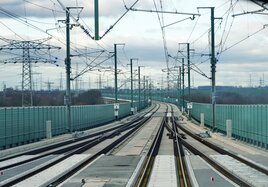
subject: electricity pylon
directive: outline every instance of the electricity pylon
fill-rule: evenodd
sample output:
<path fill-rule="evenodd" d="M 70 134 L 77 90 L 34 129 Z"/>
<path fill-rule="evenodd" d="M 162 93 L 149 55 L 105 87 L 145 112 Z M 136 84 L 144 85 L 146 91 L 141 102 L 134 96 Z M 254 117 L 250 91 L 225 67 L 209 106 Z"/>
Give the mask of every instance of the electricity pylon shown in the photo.
<path fill-rule="evenodd" d="M 48 50 L 49 51 L 44 54 L 50 54 L 49 50 L 54 49 L 60 49 L 60 47 L 52 46 L 53 45 L 43 44 L 51 38 L 37 40 L 27 41 L 13 40 L 4 38 L 0 38 L 0 39 L 8 44 L 0 46 L 0 51 L 5 50 L 22 50 L 22 56 L 8 59 L 0 61 L 0 63 L 5 63 L 3 64 L 12 63 L 21 63 L 22 65 L 22 83 L 21 81 L 22 89 L 22 106 L 33 106 L 32 81 L 32 63 L 36 63 L 40 62 L 54 64 L 56 63 L 57 58 L 54 59 L 54 60 L 46 58 L 43 57 L 44 50 Z M 42 56 L 37 53 L 37 51 L 41 51 L 42 50 L 43 51 Z"/>

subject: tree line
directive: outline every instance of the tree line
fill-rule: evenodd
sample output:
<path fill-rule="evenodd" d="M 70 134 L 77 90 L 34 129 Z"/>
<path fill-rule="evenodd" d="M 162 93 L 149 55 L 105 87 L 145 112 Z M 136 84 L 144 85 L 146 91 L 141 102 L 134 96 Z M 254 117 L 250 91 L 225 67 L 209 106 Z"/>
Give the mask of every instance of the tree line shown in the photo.
<path fill-rule="evenodd" d="M 33 105 L 36 106 L 64 106 L 64 98 L 65 92 L 63 91 L 55 90 L 53 91 L 37 91 L 33 92 Z M 73 92 L 72 95 L 72 105 L 91 105 L 102 104 L 104 103 L 101 92 L 98 90 L 87 90 L 89 91 L 84 91 L 79 93 Z M 13 90 L 12 88 L 8 88 L 1 92 L 0 93 L 0 107 L 22 106 L 22 92 L 18 90 Z"/>

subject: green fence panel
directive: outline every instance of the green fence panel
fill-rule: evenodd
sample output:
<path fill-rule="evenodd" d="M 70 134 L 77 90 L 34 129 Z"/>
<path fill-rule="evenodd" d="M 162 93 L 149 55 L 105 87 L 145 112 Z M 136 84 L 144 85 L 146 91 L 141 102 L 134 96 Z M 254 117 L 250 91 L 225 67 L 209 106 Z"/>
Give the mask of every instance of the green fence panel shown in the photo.
<path fill-rule="evenodd" d="M 263 120 L 262 111 L 262 105 L 260 105 L 257 110 L 258 112 L 258 118 L 256 126 L 257 126 L 257 145 L 260 146 L 261 146 L 262 136 L 262 118 Z"/>
<path fill-rule="evenodd" d="M 35 112 L 36 117 L 35 118 L 35 125 L 36 127 L 35 140 L 39 141 L 38 140 L 40 139 L 41 131 L 41 127 L 42 123 L 41 119 L 42 119 L 40 115 L 40 107 L 36 107 Z"/>
<path fill-rule="evenodd" d="M 267 120 L 266 120 L 267 118 L 265 110 L 266 109 L 265 105 L 262 105 L 261 108 L 261 125 L 260 129 L 261 135 L 261 140 L 260 138 L 261 145 L 259 146 L 264 147 L 265 147 L 266 140 L 265 133 L 266 127 L 265 129 L 265 124 L 267 124 Z"/>
<path fill-rule="evenodd" d="M 42 107 L 40 108 L 41 116 L 40 114 L 41 120 L 40 128 L 40 132 L 41 136 L 40 134 L 40 139 L 45 138 L 45 131 L 46 131 L 45 127 L 46 121 L 48 118 L 47 113 L 48 107 Z M 53 122 L 52 123 L 53 125 Z M 53 132 L 52 133 L 53 135 Z"/>
<path fill-rule="evenodd" d="M 250 128 L 251 120 L 250 116 L 251 112 L 251 106 L 247 106 L 246 114 L 245 118 L 246 116 L 246 121 L 245 126 L 246 124 L 245 131 L 245 140 L 248 144 L 250 141 Z"/>
<path fill-rule="evenodd" d="M 266 121 L 264 125 L 265 127 L 265 132 L 268 132 L 268 107 L 266 104 L 265 109 L 265 111 Z M 268 149 L 268 133 L 265 134 L 266 144 L 265 142 L 266 146 L 265 144 L 266 149 Z"/>
<path fill-rule="evenodd" d="M 253 138 L 254 140 L 253 135 L 253 128 L 254 120 L 252 116 L 255 114 L 253 114 L 254 110 L 254 106 L 253 105 L 249 107 L 250 111 L 249 112 L 250 120 L 249 120 L 250 122 L 248 126 L 248 141 L 249 143 L 253 143 Z"/>
<path fill-rule="evenodd" d="M 36 140 L 34 138 L 35 134 L 35 126 L 36 124 L 34 122 L 35 117 L 34 113 L 35 107 L 28 108 L 29 112 L 28 110 L 29 118 L 29 132 L 28 130 L 29 141 L 32 142 Z"/>
<path fill-rule="evenodd" d="M 23 108 L 24 124 L 23 135 L 24 143 L 27 143 L 29 140 L 29 131 L 30 133 L 29 129 L 30 131 L 29 124 L 29 109 L 27 108 Z"/>
<path fill-rule="evenodd" d="M 243 109 L 241 105 L 238 105 L 236 110 L 238 112 L 236 113 L 237 129 L 238 139 L 241 140 L 242 138 L 242 125 L 244 121 L 242 117 L 241 119 L 241 113 Z"/>
<path fill-rule="evenodd" d="M 4 149 L 3 148 L 5 145 L 5 135 L 6 119 L 6 108 L 0 108 L 0 149 Z"/>
<path fill-rule="evenodd" d="M 245 141 L 245 129 L 246 117 L 245 119 L 246 111 L 246 106 L 242 106 L 241 104 L 240 109 L 241 107 L 240 114 L 239 118 L 242 119 L 244 119 L 240 121 L 240 127 L 241 131 L 240 129 L 241 140 L 244 141 Z"/>
<path fill-rule="evenodd" d="M 256 105 L 254 105 L 254 111 L 253 115 L 254 113 L 253 120 L 254 120 L 252 126 L 253 126 L 252 130 L 253 136 L 253 144 L 255 145 L 257 144 L 258 128 L 257 124 L 258 122 L 258 111 L 257 111 L 258 109 Z"/>
<path fill-rule="evenodd" d="M 126 116 L 131 114 L 131 104 L 129 103 L 122 103 L 121 105 L 120 103 L 119 112 L 119 117 L 122 118 Z"/>
<path fill-rule="evenodd" d="M 5 141 L 5 145 L 7 148 L 12 147 L 12 133 L 13 117 L 13 108 L 7 108 L 6 111 L 6 116 L 5 131 L 5 135 L 4 137 Z"/>
<path fill-rule="evenodd" d="M 49 113 L 48 113 L 49 115 L 47 119 L 46 120 L 46 121 L 49 120 L 51 121 L 51 125 L 52 133 L 53 135 L 57 135 L 62 134 L 61 129 L 61 125 L 60 125 L 61 123 L 59 117 L 59 112 L 60 108 L 58 107 L 50 107 L 49 109 Z"/>

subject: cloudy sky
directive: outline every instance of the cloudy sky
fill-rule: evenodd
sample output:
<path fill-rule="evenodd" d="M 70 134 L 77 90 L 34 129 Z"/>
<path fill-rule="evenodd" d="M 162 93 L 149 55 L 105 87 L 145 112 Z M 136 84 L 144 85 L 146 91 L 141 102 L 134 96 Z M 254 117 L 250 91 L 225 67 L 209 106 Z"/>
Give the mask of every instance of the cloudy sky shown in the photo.
<path fill-rule="evenodd" d="M 94 41 L 84 33 L 80 27 L 74 27 L 71 31 L 71 53 L 75 55 L 100 49 L 105 51 L 94 63 L 100 63 L 111 55 L 114 43 L 125 43 L 125 46 L 118 46 L 118 57 L 120 73 L 120 86 L 129 76 L 129 69 L 128 64 L 130 58 L 138 58 L 139 62 L 134 62 L 135 70 L 138 65 L 143 66 L 142 75 L 150 76 L 154 81 L 154 85 L 161 85 L 162 81 L 166 86 L 166 71 L 167 65 L 163 43 L 163 35 L 160 25 L 164 26 L 174 23 L 177 23 L 164 28 L 167 53 L 176 58 L 182 58 L 185 53 L 186 47 L 177 43 L 190 42 L 190 48 L 195 50 L 191 53 L 193 68 L 199 69 L 210 77 L 210 63 L 208 54 L 210 53 L 210 9 L 197 9 L 197 7 L 215 7 L 215 16 L 222 19 L 215 20 L 217 63 L 216 85 L 251 86 L 260 86 L 260 79 L 264 79 L 264 84 L 267 85 L 268 75 L 268 27 L 263 29 L 264 25 L 268 24 L 267 11 L 258 12 L 263 14 L 246 14 L 238 16 L 233 16 L 238 14 L 261 10 L 259 6 L 249 1 L 235 0 L 164 0 L 161 7 L 161 0 L 140 0 L 133 8 L 147 10 L 161 10 L 172 12 L 179 12 L 195 14 L 201 14 L 193 19 L 189 19 L 190 15 L 153 13 L 136 11 L 130 11 L 99 41 Z M 46 88 L 46 82 L 50 81 L 54 83 L 51 87 L 58 88 L 62 79 L 64 83 L 65 71 L 64 67 L 65 49 L 65 25 L 61 20 L 65 20 L 65 13 L 59 2 L 66 7 L 84 7 L 81 13 L 79 8 L 71 11 L 73 19 L 79 17 L 79 22 L 93 35 L 94 27 L 93 10 L 94 0 L 46 0 L 0 0 L 0 25 L 1 31 L 0 35 L 1 39 L 20 40 L 34 40 L 52 37 L 46 44 L 61 46 L 62 50 L 40 51 L 32 50 L 31 55 L 49 59 L 58 58 L 59 67 L 42 63 L 33 64 L 33 80 L 36 89 Z M 136 1 L 132 0 L 100 0 L 100 35 L 106 32 L 119 18 L 126 10 L 124 5 L 129 7 Z M 105 71 L 104 67 L 113 67 L 113 59 L 108 59 L 102 66 L 102 70 L 90 71 L 79 78 L 81 88 L 97 87 L 97 79 L 102 76 L 102 85 L 113 85 L 113 71 Z M 21 87 L 21 74 L 22 68 L 21 64 L 6 64 L 0 63 L 0 70 L 1 90 L 4 83 L 9 87 Z M 81 57 L 72 57 L 72 70 L 73 76 L 82 70 L 96 58 L 97 53 L 92 53 L 89 58 Z M 210 80 L 192 71 L 191 80 L 193 86 L 210 85 Z M 0 50 L 1 60 L 22 56 L 22 50 Z M 169 68 L 173 69 L 170 78 L 171 85 L 178 75 L 176 67 L 182 65 L 170 57 L 168 60 Z M 0 40 L 0 45 L 7 45 L 6 41 Z"/>

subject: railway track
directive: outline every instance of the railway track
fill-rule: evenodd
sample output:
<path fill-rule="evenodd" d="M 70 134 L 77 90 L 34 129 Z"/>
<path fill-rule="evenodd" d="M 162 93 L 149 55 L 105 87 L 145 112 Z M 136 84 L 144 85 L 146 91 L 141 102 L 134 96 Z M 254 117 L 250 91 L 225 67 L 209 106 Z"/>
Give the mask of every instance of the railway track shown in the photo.
<path fill-rule="evenodd" d="M 162 186 L 161 182 L 156 179 L 163 174 L 161 171 L 161 167 L 164 167 L 164 170 L 169 169 L 171 172 L 172 177 L 166 180 L 164 185 L 171 186 L 176 186 L 187 187 L 191 186 L 189 178 L 185 164 L 184 155 L 185 153 L 178 135 L 177 129 L 175 125 L 174 120 L 173 110 L 171 105 L 167 105 L 166 113 L 153 144 L 147 156 L 148 157 L 145 163 L 142 171 L 138 179 L 134 185 L 138 187 L 155 186 Z M 172 148 L 172 155 L 162 155 L 160 149 L 167 145 L 166 143 L 162 143 L 167 141 L 166 135 L 170 139 L 170 143 Z M 173 160 L 171 168 L 165 168 L 166 167 L 162 165 L 169 165 L 170 163 L 165 162 L 166 158 Z"/>
<path fill-rule="evenodd" d="M 173 106 L 168 104 L 157 104 L 153 109 L 134 119 L 126 123 L 119 126 L 107 129 L 103 131 L 70 141 L 62 142 L 58 144 L 33 150 L 27 152 L 28 154 L 32 153 L 37 158 L 29 158 L 17 163 L 13 163 L 2 167 L 4 172 L 14 169 L 19 169 L 32 163 L 44 159 L 38 168 L 30 169 L 22 175 L 17 174 L 15 178 L 10 177 L 6 180 L 0 180 L 0 186 L 30 186 L 37 176 L 41 177 L 54 172 L 54 169 L 62 167 L 61 165 L 71 165 L 58 173 L 60 174 L 37 186 L 69 186 L 64 184 L 69 180 L 95 163 L 103 163 L 103 160 L 111 158 L 114 159 L 119 159 L 114 167 L 128 167 L 129 163 L 121 164 L 120 158 L 123 156 L 130 157 L 134 159 L 140 159 L 135 166 L 133 173 L 129 178 L 128 182 L 125 186 L 129 187 L 174 186 L 187 187 L 196 186 L 193 179 L 194 176 L 189 171 L 189 162 L 186 158 L 189 154 L 198 155 L 209 165 L 225 176 L 239 186 L 257 186 L 238 176 L 225 167 L 215 159 L 215 155 L 219 157 L 227 155 L 231 157 L 231 153 L 192 133 L 181 125 L 182 121 L 178 120 L 173 111 Z M 25 155 L 21 153 L 2 159 L 2 163 Z M 258 169 L 258 165 L 252 167 L 251 161 L 247 166 L 253 168 L 267 176 L 267 174 L 262 167 Z M 81 183 L 81 187 L 87 183 L 86 178 L 82 178 Z M 135 150 L 135 154 L 129 150 L 132 145 Z M 243 161 L 237 159 L 240 163 L 247 164 L 248 160 Z M 142 138 L 142 142 L 148 142 L 143 144 L 136 143 Z M 232 159 L 236 159 L 237 155 L 235 155 Z M 169 171 L 168 175 L 164 172 Z M 77 181 L 77 177 L 73 180 Z"/>
<path fill-rule="evenodd" d="M 172 131 L 171 131 L 173 135 L 174 139 L 175 149 L 176 152 L 175 153 L 177 160 L 176 158 L 177 163 L 177 167 L 179 172 L 180 186 L 182 187 L 186 187 L 191 186 L 189 176 L 186 167 L 185 154 L 183 146 L 181 142 L 181 136 L 179 136 L 179 133 L 175 123 L 174 116 L 175 115 L 172 115 L 171 121 L 172 127 Z M 175 114 L 173 112 L 173 107 L 172 109 L 172 114 Z"/>
<path fill-rule="evenodd" d="M 7 174 L 10 170 L 20 168 L 28 164 L 28 165 L 32 163 L 50 156 L 51 155 L 60 155 L 52 158 L 48 158 L 49 161 L 27 171 L 12 177 L 0 181 L 0 186 L 11 186 L 17 184 L 19 187 L 20 182 L 37 174 L 48 169 L 49 168 L 56 165 L 73 156 L 81 154 L 87 150 L 103 142 L 114 138 L 116 140 L 108 145 L 87 158 L 82 162 L 78 164 L 69 171 L 62 176 L 58 178 L 51 182 L 51 186 L 57 185 L 67 177 L 71 175 L 89 163 L 100 155 L 106 153 L 119 143 L 125 139 L 131 134 L 141 127 L 150 117 L 143 117 L 147 114 L 143 114 L 137 118 L 127 123 L 120 126 L 102 131 L 91 135 L 86 137 L 83 137 L 73 141 L 73 140 L 42 148 L 15 155 L 1 159 L 2 163 L 5 162 L 10 162 L 11 164 L 3 166 L 1 168 L 2 173 Z M 36 154 L 36 156 L 31 157 L 28 159 L 23 160 L 16 163 L 12 163 L 12 159 L 13 160 L 24 155 L 29 155 L 32 154 Z M 156 106 L 148 112 L 153 114 L 160 106 Z"/>
<path fill-rule="evenodd" d="M 230 168 L 226 167 L 215 159 L 216 158 L 227 155 L 249 167 L 254 169 L 260 172 L 260 180 L 268 180 L 267 172 L 264 168 L 236 155 L 209 142 L 186 129 L 180 126 L 178 119 L 174 117 L 173 113 L 173 109 L 171 105 L 170 105 L 168 110 L 171 111 L 171 117 L 166 117 L 163 123 L 162 128 L 166 128 L 170 134 L 169 137 L 173 138 L 174 146 L 174 153 L 176 157 L 176 168 L 178 180 L 178 186 L 195 186 L 192 179 L 191 179 L 186 166 L 187 163 L 185 159 L 185 150 L 186 148 L 190 154 L 198 155 L 206 161 L 206 163 L 230 180 L 239 186 L 247 187 L 252 186 L 260 186 L 260 184 L 265 186 L 265 182 L 261 183 L 257 183 L 251 182 L 233 172 Z M 148 162 L 146 167 L 146 171 L 142 176 L 143 181 L 139 182 L 137 186 L 150 186 L 148 182 L 152 174 L 153 167 L 157 153 L 159 149 L 161 140 L 161 136 L 159 135 L 152 152 L 153 154 L 149 155 Z M 215 179 L 211 178 L 212 182 Z M 163 130 L 159 131 L 163 133 Z M 191 177 L 195 177 L 192 174 Z"/>
<path fill-rule="evenodd" d="M 150 149 L 148 153 L 147 154 L 147 158 L 136 182 L 134 182 L 136 187 L 146 187 L 149 181 L 150 175 L 152 171 L 152 170 L 156 155 L 158 154 L 159 148 L 163 133 L 166 120 L 166 116 L 164 117 L 163 118 L 161 124 L 156 136 Z M 168 109 L 167 107 L 166 112 Z"/>
<path fill-rule="evenodd" d="M 185 153 L 183 146 L 181 142 L 181 136 L 178 131 L 174 122 L 173 108 L 171 106 L 172 115 L 170 119 L 170 125 L 167 124 L 166 126 L 170 133 L 173 138 L 174 148 L 176 159 L 176 163 L 178 172 L 179 184 L 180 187 L 190 187 L 191 185 L 188 173 L 186 168 Z"/>
<path fill-rule="evenodd" d="M 246 186 L 244 187 L 255 186 L 260 186 L 258 185 L 248 181 L 247 179 L 237 175 L 236 173 L 230 170 L 230 168 L 226 167 L 222 164 L 221 164 L 213 158 L 217 157 L 221 157 L 218 155 L 221 155 L 225 157 L 227 155 L 234 159 L 237 163 L 242 163 L 247 166 L 248 170 L 252 168 L 258 172 L 262 178 L 266 176 L 266 181 L 268 178 L 268 173 L 266 169 L 243 158 L 218 146 L 195 134 L 190 131 L 179 124 L 183 121 L 175 120 L 174 119 L 174 123 L 176 127 L 181 133 L 182 134 L 186 134 L 189 140 L 190 137 L 191 141 L 187 141 L 187 138 L 185 139 L 180 136 L 178 136 L 183 145 L 191 152 L 196 155 L 198 155 L 201 157 L 208 163 L 222 174 L 240 186 Z M 205 149 L 208 149 L 213 150 L 217 156 L 210 155 L 205 152 L 201 151 Z M 198 145 L 203 144 L 201 145 L 205 148 L 203 149 L 202 149 L 198 146 L 194 145 L 192 140 L 196 141 Z"/>

